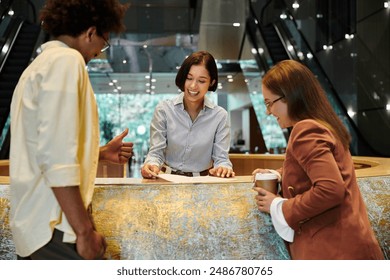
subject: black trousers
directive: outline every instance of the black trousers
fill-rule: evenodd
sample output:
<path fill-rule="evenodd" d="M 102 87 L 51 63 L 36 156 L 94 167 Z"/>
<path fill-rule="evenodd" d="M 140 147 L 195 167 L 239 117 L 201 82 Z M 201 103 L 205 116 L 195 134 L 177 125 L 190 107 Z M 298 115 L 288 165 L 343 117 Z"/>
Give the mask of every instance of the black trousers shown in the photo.
<path fill-rule="evenodd" d="M 62 241 L 63 237 L 63 232 L 55 229 L 51 240 L 44 246 L 33 253 L 27 257 L 23 257 L 17 256 L 17 260 L 81 260 L 83 259 L 77 252 L 75 244 L 65 243 Z"/>

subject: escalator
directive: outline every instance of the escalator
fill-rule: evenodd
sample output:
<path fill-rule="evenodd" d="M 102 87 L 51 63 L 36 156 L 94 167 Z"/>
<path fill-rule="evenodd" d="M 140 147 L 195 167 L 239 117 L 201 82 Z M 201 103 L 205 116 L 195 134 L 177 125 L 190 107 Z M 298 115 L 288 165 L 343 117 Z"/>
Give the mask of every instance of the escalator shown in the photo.
<path fill-rule="evenodd" d="M 334 86 L 335 81 L 323 67 L 327 67 L 321 63 L 328 63 L 331 52 L 326 53 L 327 58 L 322 60 L 316 56 L 324 54 L 319 50 L 313 50 L 308 40 L 313 38 L 308 38 L 301 32 L 302 24 L 307 23 L 301 19 L 299 25 L 289 11 L 288 5 L 283 7 L 279 4 L 284 1 L 278 0 L 278 9 L 264 12 L 266 9 L 271 7 L 274 1 L 267 2 L 263 1 L 263 8 L 252 7 L 253 2 L 249 0 L 251 12 L 247 20 L 247 33 L 252 46 L 257 49 L 261 48 L 265 50 L 263 54 L 260 52 L 254 53 L 261 74 L 265 72 L 280 60 L 289 59 L 297 60 L 304 64 L 316 75 L 325 91 L 336 113 L 344 123 L 352 136 L 351 151 L 352 155 L 376 156 L 385 157 L 390 156 L 388 149 L 384 149 L 378 140 L 388 135 L 388 131 L 373 137 L 371 130 L 369 135 L 366 129 L 363 125 L 362 117 L 360 117 L 359 122 L 351 116 L 349 103 L 342 97 L 338 87 Z M 378 123 L 386 118 L 370 118 L 375 121 L 375 125 L 385 128 L 389 126 L 389 122 Z M 349 87 L 347 92 L 353 92 L 362 99 L 361 93 Z M 365 111 L 364 118 L 365 122 L 369 122 L 369 114 Z M 354 65 L 348 66 L 342 64 L 340 66 L 350 67 L 352 70 Z M 354 79 L 359 80 L 359 75 Z"/>
<path fill-rule="evenodd" d="M 281 40 L 274 25 L 270 24 L 265 26 L 261 25 L 260 24 L 260 29 L 264 39 L 266 42 L 273 62 L 276 63 L 283 60 L 290 59 Z"/>
<path fill-rule="evenodd" d="M 260 65 L 262 70 L 266 71 L 275 64 L 280 61 L 288 59 L 293 59 L 291 52 L 287 51 L 287 47 L 286 43 L 282 39 L 283 31 L 277 23 L 273 22 L 267 22 L 262 15 L 260 16 L 253 3 L 249 0 L 249 15 L 246 22 L 246 33 L 251 43 L 255 48 L 260 50 L 259 55 L 263 55 L 260 52 L 264 51 L 264 55 L 262 60 L 267 62 Z M 272 1 L 268 1 L 265 5 L 261 10 L 261 15 L 263 12 Z M 284 38 L 292 37 L 288 35 Z"/>
<path fill-rule="evenodd" d="M 39 25 L 27 22 L 19 18 L 8 17 L 3 19 L 1 22 L 3 32 L 1 37 L 2 49 L 0 56 L 0 127 L 2 143 L 1 142 L 0 159 L 7 159 L 9 155 L 9 142 L 10 138 L 9 125 L 9 120 L 10 106 L 14 89 L 23 71 L 29 64 L 32 58 L 41 34 L 41 30 Z"/>
<path fill-rule="evenodd" d="M 246 23 L 246 33 L 252 46 L 258 51 L 254 54 L 257 61 L 260 67 L 266 72 L 270 67 L 278 62 L 283 60 L 290 59 L 289 55 L 286 51 L 286 49 L 281 40 L 277 29 L 275 25 L 271 24 L 263 25 L 259 22 L 257 18 L 252 15 L 247 18 Z M 263 52 L 269 53 L 269 59 L 264 58 L 268 55 L 262 56 Z"/>

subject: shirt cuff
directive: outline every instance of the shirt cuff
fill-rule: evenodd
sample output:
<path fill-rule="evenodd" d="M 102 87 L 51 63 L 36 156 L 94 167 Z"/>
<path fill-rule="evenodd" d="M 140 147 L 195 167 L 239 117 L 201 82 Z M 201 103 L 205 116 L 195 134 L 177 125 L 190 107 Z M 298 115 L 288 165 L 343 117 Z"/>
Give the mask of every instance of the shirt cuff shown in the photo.
<path fill-rule="evenodd" d="M 59 165 L 55 166 L 51 169 L 45 172 L 45 177 L 49 186 L 52 187 L 78 186 L 80 185 L 80 167 L 77 163 L 72 165 Z"/>
<path fill-rule="evenodd" d="M 155 165 L 159 167 L 160 169 L 163 165 L 158 162 L 159 161 L 153 158 L 150 158 L 145 160 L 143 165 L 141 166 L 147 165 L 145 164 Z"/>
<path fill-rule="evenodd" d="M 294 237 L 294 233 L 295 233 L 293 229 L 289 227 L 284 217 L 282 209 L 282 205 L 286 199 L 284 199 L 280 197 L 276 197 L 272 202 L 270 208 L 271 219 L 276 231 L 285 241 L 289 242 L 293 242 Z"/>

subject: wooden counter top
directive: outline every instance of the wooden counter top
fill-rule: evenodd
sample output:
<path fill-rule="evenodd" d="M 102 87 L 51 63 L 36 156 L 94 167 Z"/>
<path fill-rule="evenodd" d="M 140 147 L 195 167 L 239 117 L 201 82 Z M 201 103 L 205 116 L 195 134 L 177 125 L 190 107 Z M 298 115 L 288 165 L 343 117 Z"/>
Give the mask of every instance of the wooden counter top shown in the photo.
<path fill-rule="evenodd" d="M 283 163 L 284 159 L 284 155 L 260 154 L 230 154 L 230 160 L 232 161 L 234 169 L 237 175 L 250 175 L 252 171 L 258 168 L 277 169 L 281 167 Z M 352 156 L 355 165 L 356 175 L 359 178 L 367 177 L 384 176 L 390 176 L 390 158 L 368 157 L 356 156 Z"/>
<path fill-rule="evenodd" d="M 230 158 L 233 164 L 236 173 L 235 182 L 250 182 L 252 178 L 251 174 L 254 169 L 258 168 L 277 169 L 281 167 L 284 159 L 284 155 L 258 154 L 230 154 Z M 390 176 L 390 158 L 367 157 L 357 156 L 353 156 L 353 160 L 355 164 L 357 178 L 385 176 Z M 9 185 L 9 160 L 0 160 L 0 185 Z M 123 167 L 118 167 L 118 165 L 111 165 L 104 164 L 104 174 L 112 175 L 108 177 L 119 177 L 124 175 Z M 129 184 L 153 184 L 157 183 L 162 184 L 169 184 L 169 182 L 162 180 L 151 180 L 139 178 L 129 178 Z M 99 182 L 100 178 L 96 180 Z M 101 175 L 100 177 L 106 177 Z"/>
<path fill-rule="evenodd" d="M 385 158 L 367 157 L 355 156 L 354 155 L 353 160 L 355 164 L 356 172 L 357 177 L 360 178 L 365 177 L 388 176 L 390 175 L 390 158 Z M 363 167 L 359 169 L 359 165 L 363 165 Z"/>

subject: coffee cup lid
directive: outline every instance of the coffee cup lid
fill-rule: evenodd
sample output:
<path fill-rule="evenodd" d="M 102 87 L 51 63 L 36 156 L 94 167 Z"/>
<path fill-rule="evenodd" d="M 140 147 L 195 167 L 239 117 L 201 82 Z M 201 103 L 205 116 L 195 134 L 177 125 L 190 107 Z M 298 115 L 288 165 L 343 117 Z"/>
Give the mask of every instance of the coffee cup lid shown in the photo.
<path fill-rule="evenodd" d="M 272 173 L 256 173 L 255 179 L 258 180 L 267 180 L 278 179 L 278 176 L 276 174 Z"/>

